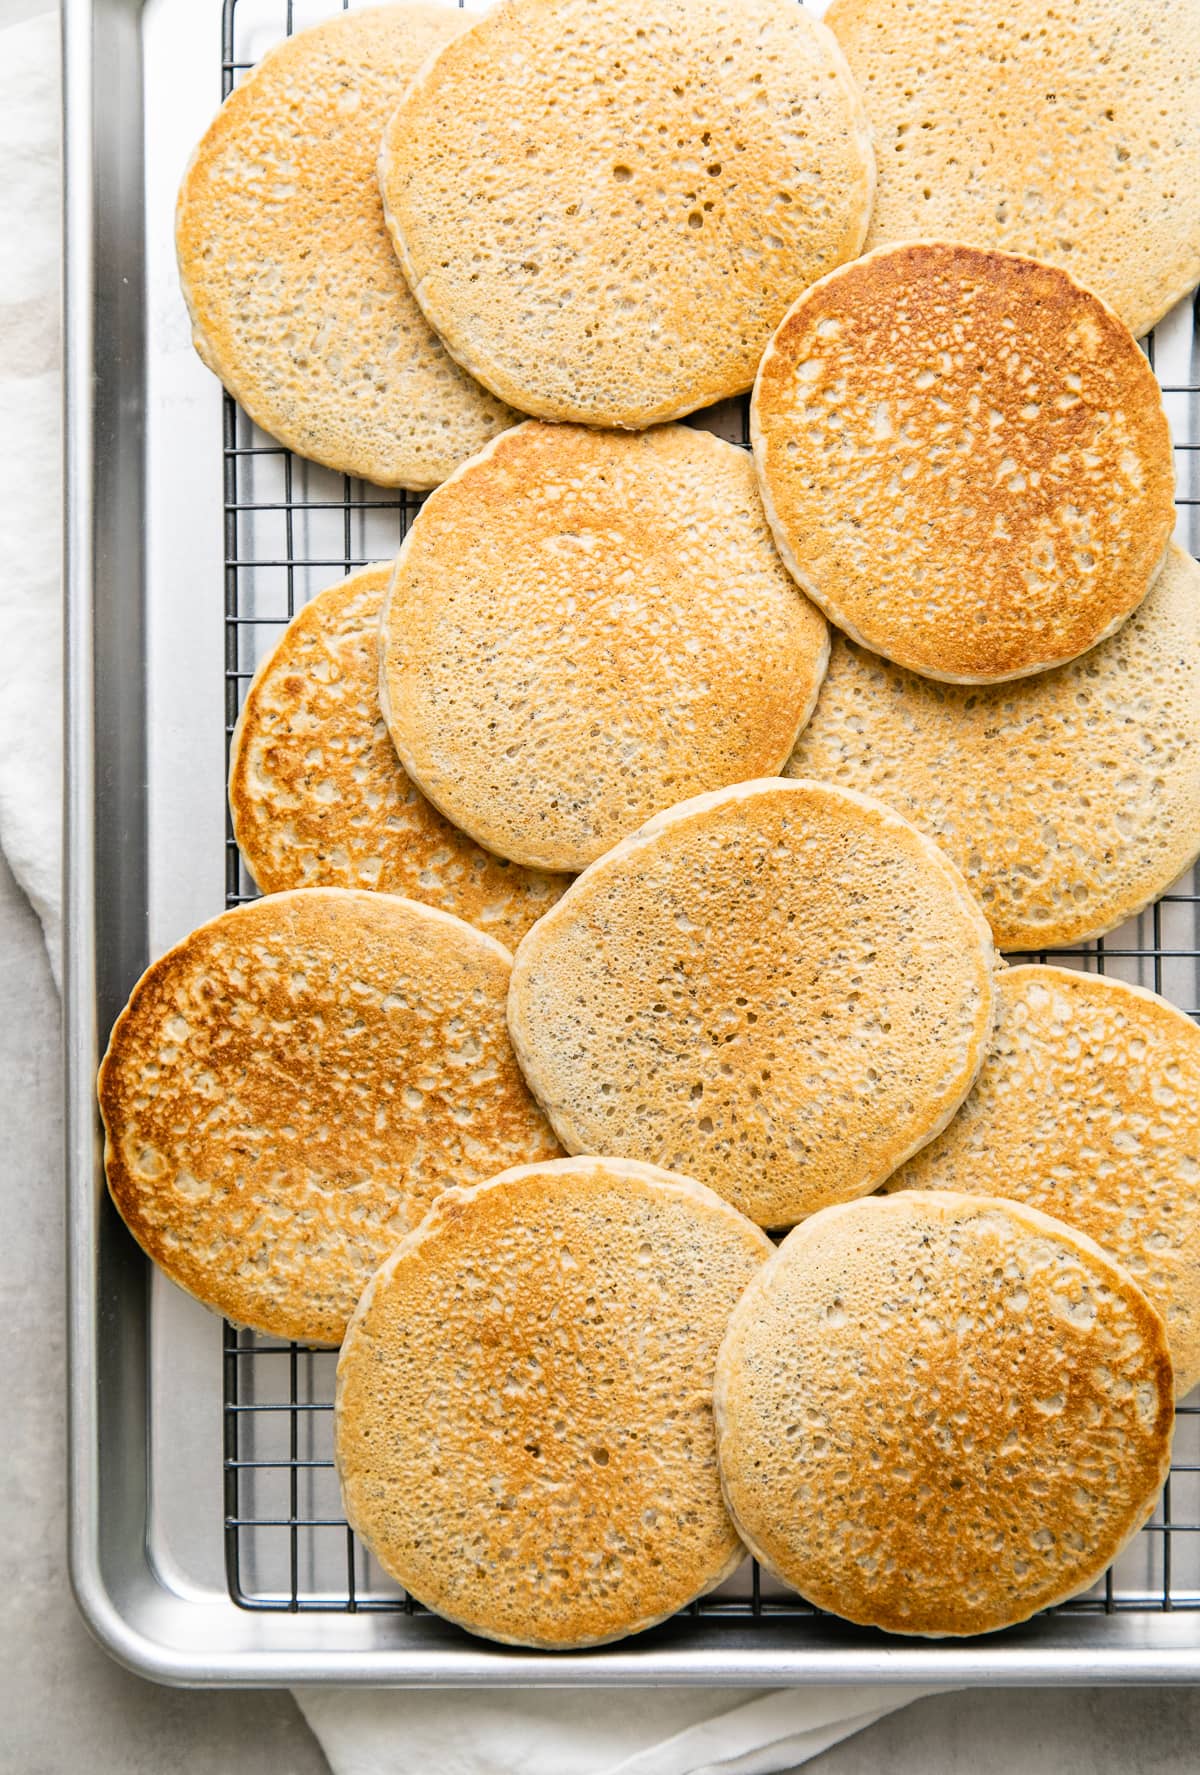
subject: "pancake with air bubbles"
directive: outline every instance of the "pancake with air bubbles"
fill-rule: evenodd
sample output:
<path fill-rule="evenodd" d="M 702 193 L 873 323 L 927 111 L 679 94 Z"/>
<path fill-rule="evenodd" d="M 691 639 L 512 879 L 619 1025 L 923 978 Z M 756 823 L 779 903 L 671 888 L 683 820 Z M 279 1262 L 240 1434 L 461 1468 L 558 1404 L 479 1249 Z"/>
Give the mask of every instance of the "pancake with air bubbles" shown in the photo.
<path fill-rule="evenodd" d="M 437 906 L 478 926 L 511 948 L 561 893 L 567 878 L 524 869 L 482 849 L 441 815 L 406 775 L 396 756 L 379 708 L 378 630 L 381 604 L 393 568 L 391 564 L 369 566 L 319 593 L 297 613 L 255 675 L 238 718 L 231 754 L 229 803 L 239 850 L 264 893 L 311 886 L 355 887 L 405 896 Z"/>
<path fill-rule="evenodd" d="M 584 867 L 658 810 L 699 792 L 780 770 L 814 704 L 828 654 L 828 629 L 819 612 L 797 591 L 772 545 L 748 454 L 703 430 L 671 425 L 638 435 L 528 422 L 495 440 L 425 503 L 404 542 L 382 619 L 381 701 L 395 747 L 408 773 L 447 817 L 488 849 L 531 867 L 570 872 Z"/>
<path fill-rule="evenodd" d="M 401 4 L 340 14 L 273 47 L 227 99 L 193 156 L 179 195 L 176 238 L 180 275 L 197 351 L 256 424 L 303 457 L 382 485 L 429 489 L 515 417 L 508 408 L 470 378 L 445 350 L 408 290 L 390 244 L 374 172 L 382 126 L 428 54 L 460 33 L 472 16 L 455 8 L 408 0 Z"/>
<path fill-rule="evenodd" d="M 764 1226 L 790 1225 L 824 1205 L 868 1192 L 948 1121 L 975 1078 L 991 1029 L 993 952 L 986 924 L 958 872 L 929 841 L 882 803 L 828 786 L 775 780 L 751 782 L 691 800 L 658 816 L 586 870 L 518 947 L 510 989 L 509 1026 L 522 1069 L 567 1150 L 619 1153 L 699 1177 Z"/>
<path fill-rule="evenodd" d="M 898 1171 L 885 1187 L 1008 1196 L 1054 1215 L 1089 1234 L 1131 1273 L 1165 1322 L 1180 1397 L 1200 1381 L 1200 1030 L 1186 1014 L 1159 996 L 1119 980 L 1031 964 L 1002 971 L 997 980 L 997 1023 L 976 1084 L 947 1129 Z"/>
<path fill-rule="evenodd" d="M 766 350 L 755 386 L 750 421 L 763 498 L 778 546 L 798 582 L 845 634 L 910 670 L 950 682 L 981 683 L 1027 676 L 1071 660 L 1116 630 L 1143 599 L 1162 563 L 1174 521 L 1174 473 L 1169 432 L 1156 377 L 1126 327 L 1102 302 L 1058 268 L 1014 255 L 930 241 L 878 250 L 835 272 L 799 297 Z"/>
<path fill-rule="evenodd" d="M 1060 264 L 1105 299 L 1138 336 L 1148 331 L 1200 278 L 1200 15 L 1193 0 L 1058 0 L 1052 9 L 1031 0 L 835 0 L 826 15 L 858 80 L 874 129 L 879 178 L 868 246 L 935 234 L 1029 254 Z"/>
<path fill-rule="evenodd" d="M 1131 1277 L 1084 1234 L 1026 1205 L 1000 1199 L 915 1191 L 829 1208 L 796 1229 L 752 1281 L 732 1318 L 718 1361 L 714 1401 L 725 1498 L 745 1543 L 762 1563 L 819 1608 L 888 1632 L 929 1637 L 990 1633 L 1090 1588 L 1150 1515 L 1169 1468 L 1173 1412 L 1172 1372 L 1163 1323 Z"/>
<path fill-rule="evenodd" d="M 764 345 L 797 291 L 860 250 L 871 209 L 875 167 L 861 100 L 830 31 L 790 0 L 505 0 L 425 66 L 385 129 L 378 173 L 396 252 L 420 304 L 456 359 L 504 400 L 541 418 L 637 428 L 686 413 L 748 388 Z"/>
<path fill-rule="evenodd" d="M 1200 846 L 1200 566 L 1173 545 L 1165 566 L 1142 605 L 1112 638 L 1057 671 L 1001 686 L 969 688 L 933 683 L 837 638 L 817 708 L 786 769 L 793 776 L 827 780 L 883 797 L 936 841 L 960 867 L 981 903 L 999 948 L 1013 950 L 1065 947 L 1111 930 L 1155 899 L 1192 863 Z"/>
<path fill-rule="evenodd" d="M 744 1557 L 721 1500 L 710 1399 L 717 1350 L 738 1297 L 772 1251 L 766 1236 L 711 1192 L 687 1178 L 619 1159 L 580 1158 L 516 1169 L 471 1189 L 451 1189 L 371 1280 L 350 1326 L 338 1365 L 334 1450 L 348 1519 L 380 1564 L 418 1600 L 471 1631 L 507 1643 L 559 1650 L 594 1645 L 650 1627 L 723 1581 Z"/>
<path fill-rule="evenodd" d="M 559 1149 L 519 1074 L 503 1025 L 511 957 L 495 940 L 439 910 L 397 897 L 338 889 L 309 889 L 269 896 L 218 916 L 161 957 L 143 974 L 114 1028 L 98 1079 L 108 1183 L 114 1202 L 137 1241 L 171 1279 L 228 1319 L 285 1339 L 336 1345 L 368 1277 L 444 1187 L 486 1177 L 510 1162 L 552 1157 Z"/>

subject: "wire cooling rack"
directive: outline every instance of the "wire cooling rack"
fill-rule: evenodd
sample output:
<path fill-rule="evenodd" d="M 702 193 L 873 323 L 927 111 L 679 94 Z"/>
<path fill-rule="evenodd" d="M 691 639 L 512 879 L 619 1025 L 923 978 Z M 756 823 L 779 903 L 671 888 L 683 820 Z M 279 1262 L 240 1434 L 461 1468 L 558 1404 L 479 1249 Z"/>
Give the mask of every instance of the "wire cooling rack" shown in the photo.
<path fill-rule="evenodd" d="M 384 1575 L 354 1538 L 343 1516 L 331 1449 L 335 1353 L 278 1343 L 226 1324 L 223 1343 L 224 1521 L 227 1582 L 232 1599 L 245 1609 L 293 1612 L 425 1611 Z M 226 748 L 249 680 L 295 612 L 320 589 L 367 563 L 393 557 L 422 501 L 419 495 L 388 492 L 301 460 L 260 432 L 226 394 L 223 427 Z M 1174 1462 L 1156 1514 L 1097 1587 L 1052 1613 L 1196 1610 L 1200 1608 L 1200 1402 L 1178 1406 Z M 1146 913 L 1111 936 L 1077 948 L 1021 956 L 1114 975 L 1163 993 L 1200 1021 L 1200 890 L 1192 874 Z M 1197 553 L 1197 513 L 1200 506 L 1200 446 L 1197 312 L 1188 331 L 1176 316 L 1168 337 L 1151 336 L 1146 351 L 1159 372 L 1175 439 L 1180 540 Z M 221 61 L 223 96 L 274 42 L 338 9 L 326 0 L 224 0 Z M 734 1580 L 687 1612 L 710 1621 L 793 1617 L 798 1635 L 817 1611 L 747 1563 Z M 226 903 L 231 906 L 254 897 L 255 890 L 226 824 Z M 746 402 L 730 402 L 707 419 L 726 437 L 749 446 Z"/>

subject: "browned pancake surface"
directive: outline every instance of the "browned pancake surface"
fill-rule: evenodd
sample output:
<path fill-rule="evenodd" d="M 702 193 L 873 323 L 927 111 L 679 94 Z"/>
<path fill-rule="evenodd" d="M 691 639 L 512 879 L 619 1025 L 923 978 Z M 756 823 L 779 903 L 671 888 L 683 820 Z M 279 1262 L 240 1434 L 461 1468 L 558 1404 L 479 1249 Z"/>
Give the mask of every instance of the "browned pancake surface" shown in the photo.
<path fill-rule="evenodd" d="M 975 1077 L 991 1029 L 993 955 L 985 921 L 958 873 L 920 833 L 881 803 L 820 784 L 762 780 L 695 798 L 657 817 L 590 867 L 524 939 L 515 958 L 509 1001 L 509 1027 L 522 1069 L 568 1151 L 615 1153 L 669 1166 L 707 1183 L 764 1226 L 791 1225 L 816 1209 L 873 1190 L 951 1117 Z"/>
<path fill-rule="evenodd" d="M 636 428 L 684 414 L 749 386 L 763 346 L 797 291 L 860 250 L 869 217 L 875 170 L 862 104 L 831 32 L 790 0 L 505 0 L 425 67 L 387 126 L 380 158 L 380 181 L 396 251 L 424 311 L 459 362 L 506 401 L 543 418 Z"/>
<path fill-rule="evenodd" d="M 932 682 L 838 637 L 817 707 L 786 769 L 788 775 L 832 781 L 885 799 L 937 842 L 962 870 L 989 919 L 998 947 L 1010 950 L 1064 947 L 1109 931 L 1160 895 L 1191 864 L 1200 848 L 1200 567 L 1175 545 L 1143 604 L 1115 635 L 1070 664 L 1025 681 L 971 688 Z"/>
<path fill-rule="evenodd" d="M 450 1190 L 370 1284 L 348 1333 L 338 1367 L 336 1454 L 348 1518 L 384 1567 L 423 1602 L 477 1634 L 555 1650 L 594 1644 L 649 1627 L 721 1581 L 743 1556 L 720 1496 L 711 1405 L 712 1376 L 718 1346 L 738 1296 L 772 1250 L 766 1236 L 709 1191 L 688 1179 L 620 1160 L 582 1158 L 519 1169 L 471 1190 Z"/>
<path fill-rule="evenodd" d="M 929 241 L 878 250 L 828 276 L 797 300 L 764 354 L 751 404 L 755 457 L 775 540 L 798 581 L 842 631 L 874 651 L 927 676 L 957 682 L 983 682 L 1030 675 L 1076 657 L 1114 630 L 1142 600 L 1160 566 L 1174 521 L 1174 473 L 1168 428 L 1155 375 L 1127 329 L 1107 307 L 1060 269 L 1018 256 Z"/>
<path fill-rule="evenodd" d="M 519 1075 L 503 1024 L 511 957 L 494 940 L 438 910 L 381 894 L 314 888 L 263 898 L 202 925 L 143 974 L 113 1031 L 99 1077 L 109 1191 L 135 1238 L 171 1278 L 227 1318 L 284 1338 L 336 1345 L 367 1278 L 443 1187 L 489 1175 L 511 1161 L 554 1155 L 558 1147 Z"/>
<path fill-rule="evenodd" d="M 719 1355 L 715 1397 L 719 1453 L 727 1501 L 744 1540 L 764 1563 L 821 1608 L 894 1633 L 933 1636 L 983 1633 L 1012 1624 L 1088 1588 L 1150 1514 L 1168 1470 L 1173 1419 L 1172 1375 L 1163 1323 L 1132 1280 L 1085 1235 L 1027 1206 L 997 1199 L 914 1191 L 830 1208 L 796 1229 L 746 1290 Z"/>
<path fill-rule="evenodd" d="M 395 745 L 407 771 L 447 816 L 489 849 L 531 867 L 575 872 L 660 810 L 693 794 L 780 770 L 815 700 L 829 651 L 825 620 L 794 585 L 774 549 L 747 452 L 692 426 L 664 426 L 638 435 L 529 421 L 495 440 L 425 503 L 401 549 L 382 621 L 381 701 Z"/>
<path fill-rule="evenodd" d="M 1032 0 L 835 0 L 826 15 L 861 86 L 874 131 L 880 181 L 867 245 L 938 235 L 1034 255 L 1063 266 L 1105 298 L 1140 337 L 1200 278 L 1200 11 L 1191 0 L 1057 0 L 1053 8 Z"/>

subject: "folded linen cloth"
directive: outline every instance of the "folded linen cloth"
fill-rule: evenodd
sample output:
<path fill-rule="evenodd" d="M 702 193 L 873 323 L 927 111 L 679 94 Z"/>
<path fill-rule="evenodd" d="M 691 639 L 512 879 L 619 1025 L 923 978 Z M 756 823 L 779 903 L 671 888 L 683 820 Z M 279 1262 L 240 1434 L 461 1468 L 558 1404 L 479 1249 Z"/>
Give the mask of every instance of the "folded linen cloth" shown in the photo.
<path fill-rule="evenodd" d="M 59 283 L 60 233 L 59 31 L 57 14 L 44 12 L 0 33 L 0 234 L 7 246 L 0 256 L 0 596 L 0 633 L 4 634 L 5 664 L 0 681 L 0 846 L 42 921 L 53 970 L 58 979 L 61 909 L 61 493 Z"/>
<path fill-rule="evenodd" d="M 876 1685 L 760 1691 L 696 1689 L 453 1692 L 341 1689 L 296 1691 L 296 1697 L 336 1775 L 392 1775 L 429 1769 L 441 1775 L 767 1775 L 795 1768 L 888 1713 L 938 1689 Z"/>

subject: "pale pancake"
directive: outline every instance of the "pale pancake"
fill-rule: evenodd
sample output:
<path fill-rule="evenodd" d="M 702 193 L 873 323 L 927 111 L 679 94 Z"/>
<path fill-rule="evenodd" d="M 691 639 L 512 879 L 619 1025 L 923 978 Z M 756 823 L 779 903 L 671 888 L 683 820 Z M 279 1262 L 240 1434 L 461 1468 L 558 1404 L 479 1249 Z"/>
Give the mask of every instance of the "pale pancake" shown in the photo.
<path fill-rule="evenodd" d="M 789 775 L 827 780 L 884 797 L 944 848 L 978 895 L 1000 949 L 1060 948 L 1102 934 L 1144 908 L 1187 868 L 1200 850 L 1200 567 L 1174 546 L 1145 603 L 1116 635 L 1070 665 L 1039 677 L 997 687 L 965 689 L 928 682 L 838 638 L 817 708 L 787 768 Z"/>
<path fill-rule="evenodd" d="M 707 432 L 676 425 L 636 435 L 528 422 L 496 440 L 427 501 L 404 542 L 382 621 L 381 701 L 395 747 L 408 773 L 449 819 L 491 850 L 526 865 L 562 871 L 581 869 L 658 810 L 699 792 L 781 770 L 815 702 L 830 645 L 825 620 L 796 589 L 772 545 L 748 454 Z"/>
<path fill-rule="evenodd" d="M 772 1249 L 764 1235 L 712 1193 L 689 1179 L 622 1160 L 583 1158 L 516 1169 L 470 1190 L 449 1190 L 370 1282 L 351 1323 L 338 1365 L 335 1450 L 347 1517 L 383 1567 L 421 1601 L 473 1632 L 508 1643 L 559 1649 L 593 1645 L 648 1628 L 723 1581 L 744 1556 L 722 1504 L 710 1403 L 715 1357 L 734 1304 Z"/>
<path fill-rule="evenodd" d="M 1027 1206 L 993 1198 L 906 1192 L 828 1209 L 795 1230 L 751 1283 L 730 1324 L 718 1361 L 714 1399 L 722 1480 L 732 1516 L 757 1559 L 820 1608 L 893 1633 L 932 1636 L 978 1634 L 1014 1624 L 1091 1586 L 1149 1515 L 1168 1471 L 1173 1414 L 1171 1365 L 1162 1322 L 1130 1277 L 1083 1234 Z"/>
<path fill-rule="evenodd" d="M 749 387 L 764 344 L 798 291 L 860 250 L 868 226 L 875 168 L 862 103 L 831 33 L 790 0 L 505 0 L 424 67 L 385 130 L 378 174 L 396 252 L 420 304 L 456 359 L 503 399 L 543 418 L 636 428 L 683 414 Z"/>
<path fill-rule="evenodd" d="M 181 280 L 198 353 L 257 424 L 302 456 L 373 482 L 419 489 L 431 487 L 515 417 L 449 357 L 407 289 L 391 248 L 373 168 L 384 123 L 427 54 L 459 33 L 472 15 L 416 0 L 334 17 L 275 46 L 229 96 L 198 147 L 182 184 L 177 213 L 177 248 Z"/>
<path fill-rule="evenodd" d="M 848 636 L 916 672 L 953 682 L 986 682 L 1034 674 L 1075 657 L 1118 628 L 1145 595 L 1162 561 L 1174 521 L 1174 471 L 1168 427 L 1154 373 L 1123 322 L 1065 272 L 1033 260 L 938 241 L 881 249 L 834 273 L 798 299 L 763 355 L 750 412 L 755 459 L 775 540 L 798 582 Z"/>
<path fill-rule="evenodd" d="M 659 816 L 588 869 L 523 940 L 515 959 L 509 999 L 509 1027 L 522 1069 L 568 1151 L 617 1153 L 665 1165 L 703 1180 L 765 1227 L 789 1225 L 824 1205 L 871 1191 L 950 1119 L 975 1077 L 991 1029 L 993 953 L 985 922 L 956 869 L 910 825 L 878 801 L 821 785 L 763 779 L 696 798 Z"/>
<path fill-rule="evenodd" d="M 503 1023 L 511 957 L 495 940 L 441 911 L 396 897 L 336 889 L 309 889 L 262 898 L 203 924 L 146 970 L 114 1027 L 97 1086 L 106 1133 L 105 1162 L 112 1198 L 134 1237 L 169 1277 L 225 1317 L 276 1336 L 336 1345 L 368 1277 L 444 1186 L 482 1179 L 509 1162 L 550 1157 L 559 1149 L 517 1071 Z"/>
<path fill-rule="evenodd" d="M 448 822 L 412 783 L 397 759 L 379 708 L 378 628 L 381 603 L 393 567 L 391 563 L 367 567 L 321 592 L 297 613 L 255 675 L 234 731 L 228 798 L 235 836 L 245 861 L 264 893 L 309 886 L 355 887 L 407 896 L 439 907 L 480 927 L 511 948 L 561 893 L 567 878 L 523 869 L 485 851 Z"/>
<path fill-rule="evenodd" d="M 1004 1195 L 1052 1214 L 1089 1234 L 1131 1274 L 1164 1319 L 1180 1397 L 1200 1381 L 1200 1031 L 1186 1014 L 1160 997 L 1122 981 L 1033 964 L 1000 971 L 997 982 L 997 1020 L 990 1047 L 972 1092 L 945 1131 L 896 1173 L 886 1188 L 947 1189 L 969 1194 Z"/>
<path fill-rule="evenodd" d="M 1060 0 L 1052 9 L 1032 0 L 835 0 L 827 14 L 861 86 L 875 132 L 879 185 L 868 244 L 872 245 L 936 234 L 1026 253 L 1060 264 L 1105 298 L 1137 335 L 1146 332 L 1200 277 L 1200 10 L 1193 0 Z"/>

